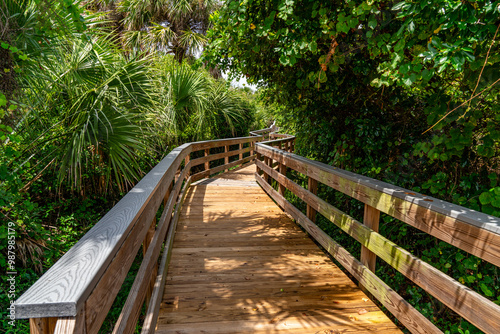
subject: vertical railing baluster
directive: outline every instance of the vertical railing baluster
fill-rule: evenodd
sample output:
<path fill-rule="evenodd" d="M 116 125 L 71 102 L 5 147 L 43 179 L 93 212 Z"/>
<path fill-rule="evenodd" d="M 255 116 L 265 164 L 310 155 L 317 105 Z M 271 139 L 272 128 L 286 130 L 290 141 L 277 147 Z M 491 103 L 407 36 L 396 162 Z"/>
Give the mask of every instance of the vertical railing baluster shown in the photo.
<path fill-rule="evenodd" d="M 210 161 L 207 160 L 204 164 L 204 167 L 205 171 L 208 171 L 210 168 L 209 169 Z M 204 154 L 204 155 L 206 158 L 209 154 L 210 149 L 205 149 Z"/>
<path fill-rule="evenodd" d="M 317 180 L 310 177 L 308 177 L 308 190 L 315 195 L 317 194 L 318 188 L 318 182 Z M 316 217 L 317 211 L 308 204 L 306 214 L 309 219 L 313 222 L 316 222 Z"/>

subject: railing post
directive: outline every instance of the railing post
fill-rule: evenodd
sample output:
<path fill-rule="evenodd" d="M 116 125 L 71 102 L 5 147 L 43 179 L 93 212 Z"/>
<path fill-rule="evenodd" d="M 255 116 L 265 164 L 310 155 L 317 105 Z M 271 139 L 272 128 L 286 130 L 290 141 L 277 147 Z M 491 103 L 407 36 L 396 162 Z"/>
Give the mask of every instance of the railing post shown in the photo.
<path fill-rule="evenodd" d="M 258 175 L 262 175 L 263 171 L 257 166 L 256 171 Z M 260 162 L 261 158 L 261 154 L 259 153 L 257 153 L 256 160 L 259 160 Z"/>
<path fill-rule="evenodd" d="M 31 318 L 29 319 L 30 327 L 30 333 L 33 334 L 50 334 L 54 333 L 54 332 L 58 318 L 52 317 L 48 318 Z"/>
<path fill-rule="evenodd" d="M 185 167 L 183 168 L 187 168 L 186 167 L 190 161 L 190 154 L 187 154 L 185 158 L 185 165 L 184 165 Z M 187 171 L 186 177 L 187 179 L 190 175 L 190 171 Z M 182 179 L 181 182 L 183 181 Z"/>
<path fill-rule="evenodd" d="M 224 164 L 226 164 L 226 166 L 229 162 L 229 156 L 226 156 L 224 159 Z M 225 147 L 225 151 L 224 151 L 225 153 L 229 152 L 229 146 L 227 145 L 223 146 Z M 227 170 L 229 169 L 225 169 L 225 172 L 229 171 Z"/>
<path fill-rule="evenodd" d="M 242 160 L 243 158 L 243 153 L 240 152 L 239 154 L 239 160 Z M 241 151 L 243 148 L 243 143 L 240 143 L 239 146 L 239 150 Z"/>
<path fill-rule="evenodd" d="M 266 182 L 270 181 L 269 180 L 269 177 L 265 171 L 263 169 L 262 173 L 263 171 L 263 177 Z M 266 156 L 264 156 L 264 163 L 265 165 L 269 165 L 269 158 Z"/>
<path fill-rule="evenodd" d="M 285 176 L 286 176 L 287 170 L 287 168 L 283 163 L 279 163 L 279 172 Z M 285 191 L 285 186 L 279 182 L 278 181 L 279 186 L 278 191 L 280 195 L 284 195 Z"/>
<path fill-rule="evenodd" d="M 308 177 L 308 190 L 315 195 L 317 194 L 318 186 L 318 181 L 310 177 Z M 315 210 L 308 204 L 306 213 L 308 218 L 313 222 L 315 223 L 316 221 L 316 215 L 317 211 Z"/>
<path fill-rule="evenodd" d="M 205 171 L 209 170 L 209 166 L 210 162 L 208 161 L 206 161 L 204 165 L 204 167 Z M 205 149 L 204 154 L 204 155 L 206 158 L 209 154 L 210 149 Z"/>
<path fill-rule="evenodd" d="M 173 188 L 173 179 L 171 183 L 170 181 L 170 184 L 167 190 L 163 200 L 163 204 L 165 207 L 167 203 L 170 196 L 171 192 Z"/>
<path fill-rule="evenodd" d="M 365 203 L 364 210 L 364 214 L 363 223 L 377 233 L 379 231 L 380 211 L 366 204 Z M 366 247 L 362 246 L 361 249 L 361 255 L 360 257 L 361 263 L 365 265 L 371 272 L 375 273 L 376 261 L 376 255 Z M 368 294 L 368 292 L 364 286 L 360 285 L 361 290 Z"/>
<path fill-rule="evenodd" d="M 77 316 L 73 317 L 63 317 L 33 318 L 29 318 L 30 330 L 30 334 L 83 334 L 87 333 L 86 328 L 85 317 L 85 313 L 84 308 Z"/>
<path fill-rule="evenodd" d="M 156 217 L 155 217 L 152 222 L 151 226 L 150 226 L 143 242 L 143 248 L 142 246 L 143 253 L 143 257 L 145 256 L 148 249 L 154 236 L 156 229 Z M 157 274 L 157 265 L 153 270 L 152 275 L 150 281 L 150 285 L 147 289 L 146 294 L 146 304 L 148 305 L 150 300 Z"/>
<path fill-rule="evenodd" d="M 366 204 L 365 203 L 364 210 L 364 214 L 363 223 L 377 233 L 379 231 L 380 211 Z M 375 272 L 376 255 L 367 248 L 362 245 L 361 252 L 361 262 L 373 272 Z"/>

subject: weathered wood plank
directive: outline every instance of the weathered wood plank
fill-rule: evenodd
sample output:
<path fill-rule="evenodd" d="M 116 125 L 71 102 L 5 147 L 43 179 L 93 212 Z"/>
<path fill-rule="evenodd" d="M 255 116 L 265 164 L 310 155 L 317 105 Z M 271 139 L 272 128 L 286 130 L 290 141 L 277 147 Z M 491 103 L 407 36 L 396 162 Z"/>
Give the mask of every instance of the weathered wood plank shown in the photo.
<path fill-rule="evenodd" d="M 359 281 L 374 296 L 400 321 L 413 333 L 443 333 L 420 313 L 381 280 L 372 272 L 356 259 L 346 250 L 334 241 L 323 231 L 318 227 L 293 205 L 280 195 L 259 176 L 256 174 L 257 181 L 267 193 L 289 213 L 316 240 Z"/>
<path fill-rule="evenodd" d="M 500 267 L 500 218 L 488 215 L 434 198 L 415 193 L 409 190 L 343 170 L 260 144 L 256 144 L 256 152 L 270 157 L 284 164 L 288 167 L 315 179 L 360 201 L 411 225 L 446 242 Z"/>
<path fill-rule="evenodd" d="M 75 316 L 84 307 L 85 301 L 105 271 L 125 240 L 131 229 L 151 199 L 157 195 L 161 200 L 168 187 L 168 183 L 172 178 L 178 166 L 184 157 L 192 151 L 189 143 L 175 149 L 156 166 L 84 236 L 32 286 L 16 301 L 16 317 L 19 318 Z"/>

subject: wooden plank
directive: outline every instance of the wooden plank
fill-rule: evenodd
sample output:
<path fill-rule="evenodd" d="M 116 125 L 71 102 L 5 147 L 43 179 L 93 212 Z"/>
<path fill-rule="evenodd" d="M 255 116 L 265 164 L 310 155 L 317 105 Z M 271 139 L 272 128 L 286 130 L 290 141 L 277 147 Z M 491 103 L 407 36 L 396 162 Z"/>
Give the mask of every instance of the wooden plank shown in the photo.
<path fill-rule="evenodd" d="M 156 278 L 152 296 L 148 306 L 142 329 L 141 334 L 153 334 L 155 331 L 157 321 L 164 290 L 167 273 L 172 253 L 172 249 L 175 232 L 176 230 L 181 208 L 186 194 L 191 183 L 191 179 L 188 179 L 183 189 L 170 226 L 165 240 L 165 244 L 163 253 L 159 268 L 160 273 Z"/>
<path fill-rule="evenodd" d="M 437 199 L 419 194 L 403 188 L 346 171 L 292 154 L 277 150 L 259 143 L 256 147 L 257 153 L 270 157 L 297 171 L 315 179 L 360 201 L 411 225 L 450 244 L 481 258 L 500 267 L 500 218 L 491 216 Z"/>
<path fill-rule="evenodd" d="M 191 152 L 191 146 L 187 144 L 175 149 L 156 166 L 86 234 L 32 286 L 15 302 L 16 318 L 53 317 L 76 316 L 84 305 L 86 300 L 118 251 L 132 228 L 152 198 L 159 197 L 161 201 L 176 170 L 183 158 Z"/>
<path fill-rule="evenodd" d="M 287 188 L 313 207 L 320 213 L 378 256 L 446 305 L 485 332 L 494 333 L 500 320 L 500 307 L 489 300 L 461 284 L 447 275 L 398 246 L 391 241 L 372 230 L 301 187 L 297 184 L 269 168 L 266 172 L 286 184 Z"/>
<path fill-rule="evenodd" d="M 291 317 L 287 320 L 270 318 L 257 324 L 248 320 L 230 321 L 192 323 L 186 324 L 166 324 L 159 327 L 156 333 L 161 334 L 192 334 L 196 333 L 211 334 L 268 334 L 275 333 L 302 334 L 306 333 L 315 334 L 327 334 L 336 333 L 349 334 L 353 333 L 360 334 L 376 333 L 379 334 L 392 334 L 397 333 L 392 326 L 381 324 L 363 324 L 355 325 L 353 320 L 346 324 L 333 327 L 327 325 L 333 319 L 323 317 L 313 318 L 305 316 L 300 317 Z"/>
<path fill-rule="evenodd" d="M 269 195 L 299 222 L 304 229 L 317 241 L 359 281 L 374 296 L 400 321 L 413 333 L 442 333 L 439 329 L 388 286 L 360 262 L 352 256 L 349 252 L 339 245 L 295 207 L 268 185 L 260 176 L 256 175 L 257 181 Z"/>

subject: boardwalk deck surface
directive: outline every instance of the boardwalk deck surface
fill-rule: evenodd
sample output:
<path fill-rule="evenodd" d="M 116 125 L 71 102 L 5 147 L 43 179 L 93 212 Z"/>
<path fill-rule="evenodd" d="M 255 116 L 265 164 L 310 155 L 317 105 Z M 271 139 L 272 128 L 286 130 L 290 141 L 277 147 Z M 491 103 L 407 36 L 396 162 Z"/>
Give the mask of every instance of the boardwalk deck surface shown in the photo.
<path fill-rule="evenodd" d="M 361 333 L 402 333 L 364 294 L 266 194 L 254 181 L 255 164 L 223 174 L 219 177 L 201 181 L 190 188 L 182 212 L 174 242 L 172 256 L 156 332 L 177 334 L 190 333 L 316 333 L 320 334 Z"/>

